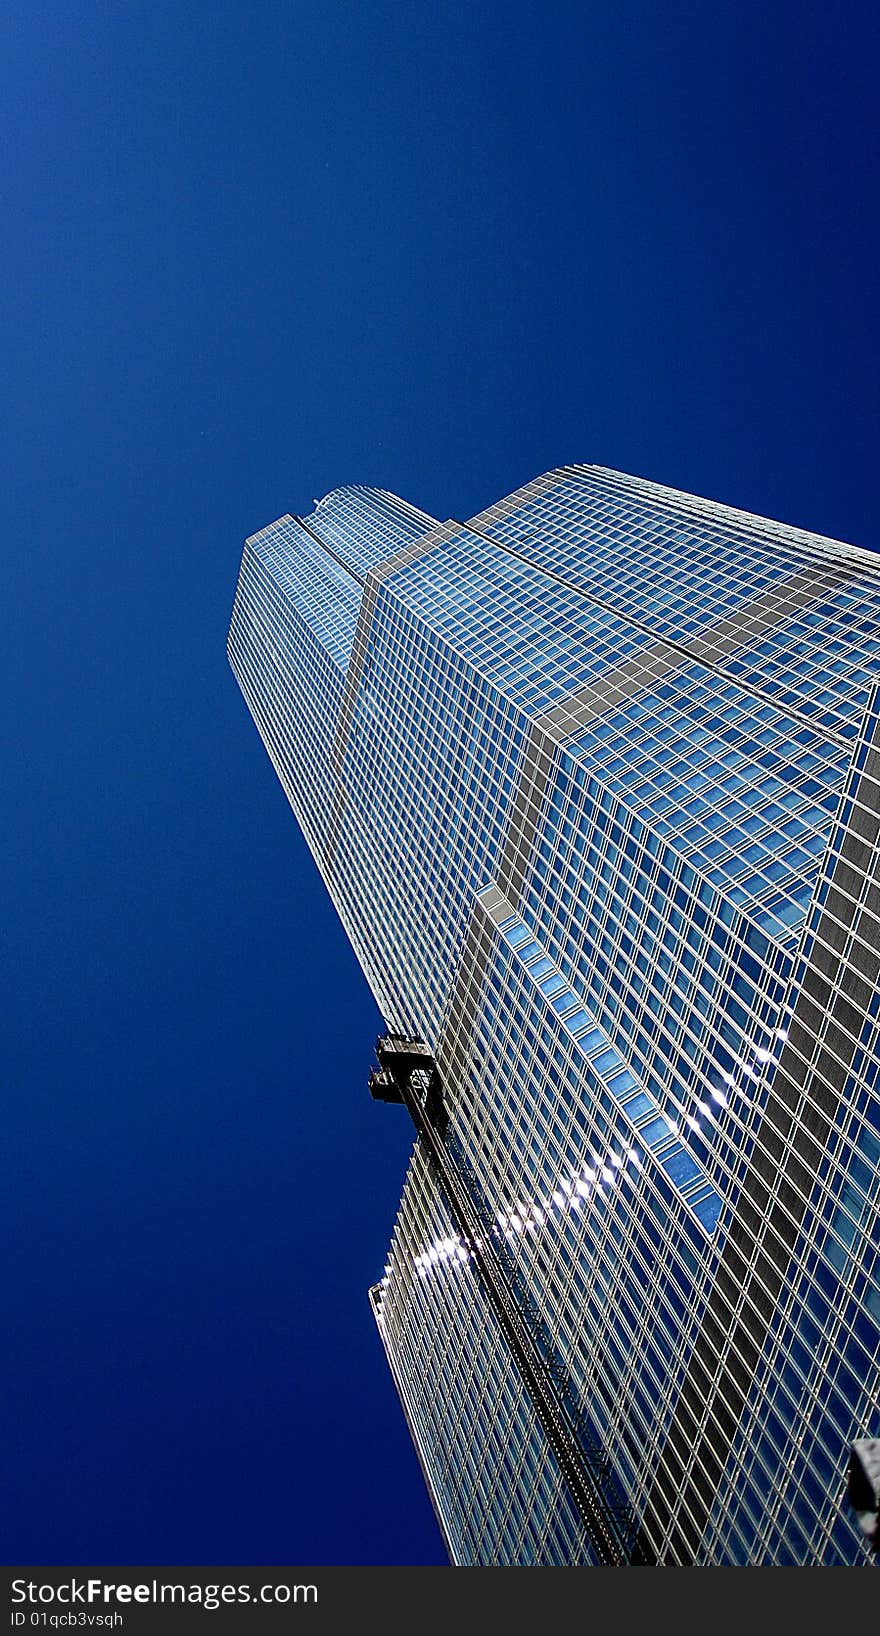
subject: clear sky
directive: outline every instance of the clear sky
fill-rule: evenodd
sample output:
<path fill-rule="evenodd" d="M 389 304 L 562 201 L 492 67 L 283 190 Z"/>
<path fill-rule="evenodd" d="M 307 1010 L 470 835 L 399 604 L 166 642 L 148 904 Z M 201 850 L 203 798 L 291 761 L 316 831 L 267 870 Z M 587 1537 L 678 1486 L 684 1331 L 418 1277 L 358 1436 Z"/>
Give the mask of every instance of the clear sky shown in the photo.
<path fill-rule="evenodd" d="M 799 0 L 607 0 L 603 4 L 474 0 L 11 0 L 0 23 L 2 445 L 5 1031 L 5 1341 L 0 1357 L 4 1458 L 0 1527 L 4 1560 L 31 1563 L 431 1563 L 445 1558 L 369 1311 L 365 1290 L 381 1271 L 411 1138 L 402 1110 L 371 1105 L 365 1084 L 379 1019 L 226 664 L 225 643 L 243 536 L 348 481 L 383 485 L 440 517 L 467 517 L 556 463 L 594 460 L 871 547 L 877 546 L 877 5 Z"/>

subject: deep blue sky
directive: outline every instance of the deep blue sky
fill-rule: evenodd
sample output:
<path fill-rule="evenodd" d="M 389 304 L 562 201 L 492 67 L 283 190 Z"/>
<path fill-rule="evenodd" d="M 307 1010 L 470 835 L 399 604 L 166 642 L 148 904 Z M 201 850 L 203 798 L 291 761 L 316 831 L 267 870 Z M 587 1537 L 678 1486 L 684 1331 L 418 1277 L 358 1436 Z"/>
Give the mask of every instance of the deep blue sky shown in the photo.
<path fill-rule="evenodd" d="M 225 662 L 225 640 L 243 536 L 346 481 L 383 484 L 441 517 L 466 517 L 555 463 L 595 460 L 865 545 L 877 546 L 877 52 L 876 5 L 633 0 L 544 5 L 480 0 L 127 0 L 72 4 L 14 0 L 0 25 L 4 88 L 0 118 L 4 644 L 6 1112 L 3 1406 L 2 1553 L 6 1562 L 431 1563 L 444 1556 L 367 1306 L 366 1287 L 380 1273 L 411 1137 L 402 1111 L 372 1106 L 365 1085 L 378 1018 Z"/>

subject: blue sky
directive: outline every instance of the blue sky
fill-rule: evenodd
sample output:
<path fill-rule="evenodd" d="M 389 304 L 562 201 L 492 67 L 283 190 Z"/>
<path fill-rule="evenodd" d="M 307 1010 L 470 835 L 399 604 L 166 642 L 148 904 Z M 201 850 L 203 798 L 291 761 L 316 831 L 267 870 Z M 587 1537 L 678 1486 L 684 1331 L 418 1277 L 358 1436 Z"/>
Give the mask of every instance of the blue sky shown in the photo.
<path fill-rule="evenodd" d="M 877 12 L 865 3 L 556 3 L 324 0 L 30 4 L 6 7 L 0 29 L 5 87 L 0 119 L 3 506 L 5 847 L 7 1340 L 0 1365 L 7 1463 L 0 1526 L 9 1563 L 432 1563 L 444 1555 L 368 1309 L 365 1289 L 381 1269 L 411 1137 L 402 1114 L 370 1104 L 365 1083 L 379 1020 L 225 663 L 225 639 L 243 536 L 344 482 L 379 483 L 441 517 L 467 517 L 553 464 L 594 460 L 874 548 L 877 544 Z"/>

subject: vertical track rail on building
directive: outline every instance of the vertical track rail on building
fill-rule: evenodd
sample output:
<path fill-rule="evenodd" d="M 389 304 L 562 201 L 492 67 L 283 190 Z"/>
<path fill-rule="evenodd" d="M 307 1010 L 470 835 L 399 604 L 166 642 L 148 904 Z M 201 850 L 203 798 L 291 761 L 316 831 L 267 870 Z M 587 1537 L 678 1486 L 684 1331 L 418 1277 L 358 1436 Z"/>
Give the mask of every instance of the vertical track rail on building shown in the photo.
<path fill-rule="evenodd" d="M 449 1153 L 444 1136 L 446 1118 L 437 1066 L 425 1042 L 390 1034 L 377 1040 L 378 1071 L 370 1076 L 370 1090 L 375 1099 L 402 1103 L 409 1112 L 420 1140 L 439 1177 L 455 1225 L 480 1280 L 494 1314 L 519 1367 L 534 1408 L 596 1555 L 603 1566 L 634 1566 L 651 1565 L 641 1539 L 628 1516 L 629 1527 L 624 1526 L 620 1509 L 611 1507 L 579 1441 L 548 1364 L 522 1316 L 518 1302 L 459 1171 Z"/>

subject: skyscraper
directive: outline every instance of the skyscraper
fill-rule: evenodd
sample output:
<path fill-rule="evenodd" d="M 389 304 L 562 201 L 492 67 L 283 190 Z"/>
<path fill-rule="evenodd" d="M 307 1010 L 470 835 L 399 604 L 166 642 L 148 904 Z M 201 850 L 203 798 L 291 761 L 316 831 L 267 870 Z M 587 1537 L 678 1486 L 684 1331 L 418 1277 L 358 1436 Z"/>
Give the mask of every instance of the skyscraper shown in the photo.
<path fill-rule="evenodd" d="M 388 1026 L 371 1089 L 410 1108 L 418 1134 L 384 1273 L 371 1294 L 378 1326 L 453 1563 L 863 1564 L 871 1556 L 843 1496 L 850 1442 L 880 1433 L 880 778 L 878 700 L 880 561 L 864 551 L 596 466 L 550 472 L 468 522 L 439 522 L 383 491 L 340 488 L 302 519 L 286 516 L 247 541 L 228 641 L 231 665 Z"/>

